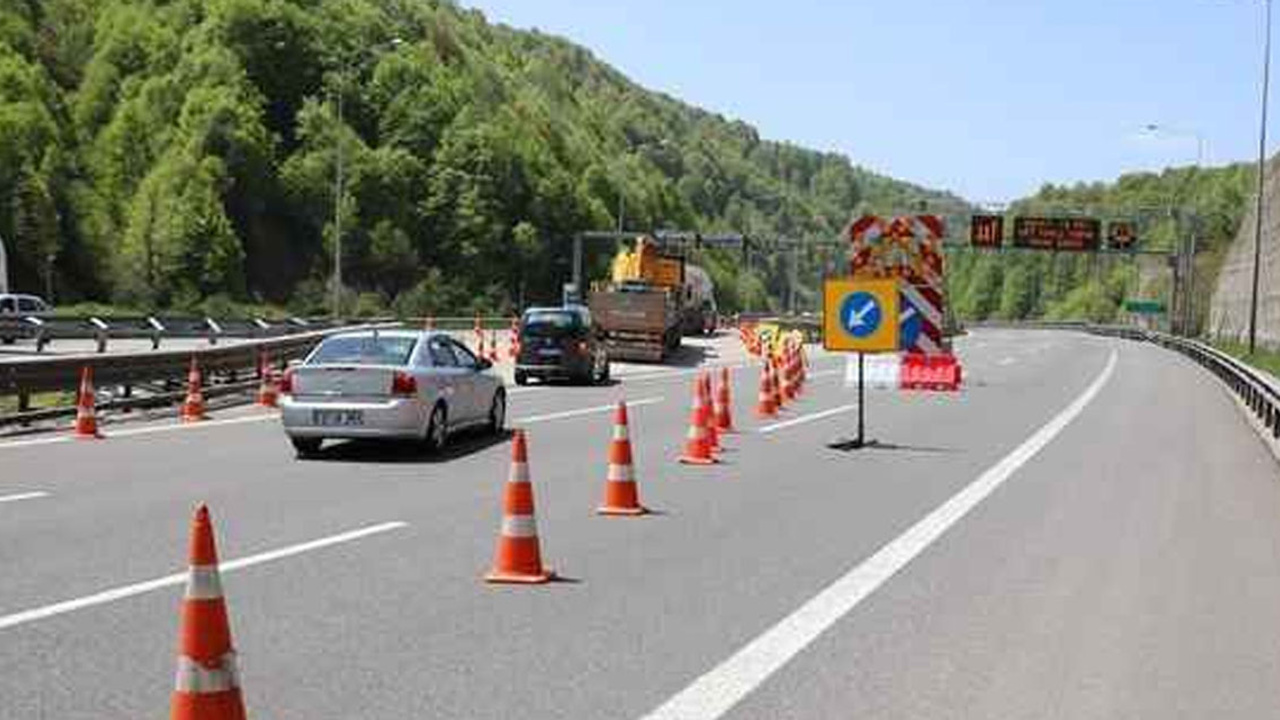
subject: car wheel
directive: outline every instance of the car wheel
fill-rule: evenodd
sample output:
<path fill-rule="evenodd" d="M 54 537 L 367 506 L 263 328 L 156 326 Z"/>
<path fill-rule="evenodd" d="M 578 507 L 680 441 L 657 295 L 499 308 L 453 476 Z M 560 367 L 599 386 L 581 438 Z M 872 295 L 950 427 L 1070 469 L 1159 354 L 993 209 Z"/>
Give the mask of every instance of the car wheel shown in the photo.
<path fill-rule="evenodd" d="M 323 440 L 320 438 L 314 438 L 292 437 L 290 441 L 295 450 L 296 456 L 301 459 L 313 457 L 318 453 L 322 445 Z"/>
<path fill-rule="evenodd" d="M 506 407 L 505 393 L 500 390 L 494 394 L 489 415 L 489 430 L 492 435 L 501 435 L 505 427 Z"/>
<path fill-rule="evenodd" d="M 440 452 L 447 445 L 448 435 L 447 410 L 443 404 L 437 404 L 433 409 L 428 426 L 424 443 L 429 452 Z"/>
<path fill-rule="evenodd" d="M 529 378 L 527 374 L 518 370 L 514 375 L 515 383 L 519 386 L 524 386 L 528 384 Z"/>

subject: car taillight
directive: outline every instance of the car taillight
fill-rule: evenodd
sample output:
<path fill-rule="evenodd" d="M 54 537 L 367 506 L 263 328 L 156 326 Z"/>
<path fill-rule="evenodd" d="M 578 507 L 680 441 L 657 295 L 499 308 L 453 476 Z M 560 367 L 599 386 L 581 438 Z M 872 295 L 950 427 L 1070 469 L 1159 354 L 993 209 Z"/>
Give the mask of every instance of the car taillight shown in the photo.
<path fill-rule="evenodd" d="M 582 354 L 587 353 L 588 349 L 588 343 L 584 341 L 577 342 L 577 351 Z"/>
<path fill-rule="evenodd" d="M 287 369 L 284 373 L 279 382 L 279 393 L 284 394 L 293 394 L 294 390 L 294 369 Z"/>
<path fill-rule="evenodd" d="M 408 373 L 398 371 L 393 375 L 392 390 L 392 395 L 403 396 L 411 396 L 416 395 L 418 390 L 416 378 Z"/>

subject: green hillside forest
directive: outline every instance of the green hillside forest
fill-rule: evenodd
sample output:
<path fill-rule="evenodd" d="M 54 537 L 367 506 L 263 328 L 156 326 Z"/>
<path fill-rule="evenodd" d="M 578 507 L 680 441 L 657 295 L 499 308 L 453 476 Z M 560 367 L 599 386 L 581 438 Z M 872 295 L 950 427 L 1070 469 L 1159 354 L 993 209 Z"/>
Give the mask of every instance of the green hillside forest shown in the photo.
<path fill-rule="evenodd" d="M 569 272 L 568 240 L 576 230 L 613 230 L 623 213 L 627 229 L 663 228 L 739 232 L 762 238 L 832 239 L 856 212 L 909 208 L 921 201 L 957 208 L 959 199 L 873 174 L 840 156 L 761 139 L 756 129 L 639 87 L 583 49 L 555 37 L 498 26 L 445 0 L 6 0 L 0 7 L 0 235 L 10 242 L 11 275 L 19 288 L 40 292 L 51 284 L 59 303 L 94 301 L 134 308 L 207 309 L 241 303 L 277 305 L 301 313 L 325 312 L 335 230 L 335 177 L 340 153 L 346 176 L 340 203 L 346 312 L 504 312 L 521 303 L 557 299 Z M 750 275 L 743 275 L 738 252 L 709 250 L 697 259 L 711 267 L 724 309 L 776 307 L 786 293 L 787 259 L 772 254 L 754 259 Z M 801 275 L 810 291 L 816 284 L 817 260 L 806 255 Z M 590 267 L 598 271 L 612 248 L 597 248 Z"/>

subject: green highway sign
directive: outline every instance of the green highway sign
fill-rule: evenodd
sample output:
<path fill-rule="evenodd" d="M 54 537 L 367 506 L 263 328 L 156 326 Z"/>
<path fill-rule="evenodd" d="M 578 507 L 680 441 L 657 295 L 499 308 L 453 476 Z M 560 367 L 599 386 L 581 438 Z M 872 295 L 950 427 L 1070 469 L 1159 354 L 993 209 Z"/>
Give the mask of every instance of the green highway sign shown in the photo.
<path fill-rule="evenodd" d="M 1150 315 L 1161 314 L 1166 311 L 1166 307 L 1163 302 L 1156 300 L 1145 300 L 1129 299 L 1124 302 L 1124 310 L 1129 313 Z"/>

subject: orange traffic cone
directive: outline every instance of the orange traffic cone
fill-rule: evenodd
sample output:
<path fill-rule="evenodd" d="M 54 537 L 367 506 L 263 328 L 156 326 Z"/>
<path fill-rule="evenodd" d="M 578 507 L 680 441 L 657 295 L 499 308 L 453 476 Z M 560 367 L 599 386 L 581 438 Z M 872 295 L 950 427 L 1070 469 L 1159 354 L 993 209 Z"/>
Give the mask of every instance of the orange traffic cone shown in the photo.
<path fill-rule="evenodd" d="M 80 386 L 77 395 L 77 411 L 75 425 L 75 437 L 79 439 L 101 439 L 96 419 L 95 398 L 95 392 L 92 380 L 92 367 L 87 365 L 82 370 Z"/>
<path fill-rule="evenodd" d="M 278 389 L 273 371 L 270 364 L 268 350 L 263 350 L 260 357 L 260 384 L 257 397 L 257 403 L 260 407 L 273 408 L 278 407 Z"/>
<path fill-rule="evenodd" d="M 516 430 L 513 437 L 511 469 L 504 496 L 504 515 L 493 568 L 485 577 L 485 582 L 496 583 L 535 584 L 548 582 L 555 576 L 549 569 L 543 569 L 536 526 L 533 490 L 529 475 L 526 437 L 523 430 Z"/>
<path fill-rule="evenodd" d="M 794 352 L 793 362 L 795 366 L 795 372 L 797 380 L 797 393 L 803 393 L 807 378 L 805 370 L 805 365 L 803 357 L 803 346 L 798 346 Z"/>
<path fill-rule="evenodd" d="M 797 353 L 793 345 L 788 351 L 787 358 L 788 370 L 791 380 L 790 384 L 793 398 L 798 398 L 801 394 L 802 390 Z"/>
<path fill-rule="evenodd" d="M 232 646 L 228 616 L 221 588 L 214 534 L 207 508 L 202 505 L 196 510 L 190 540 L 190 569 L 181 613 L 176 683 L 171 702 L 171 720 L 244 720 L 246 715 L 239 685 L 235 652 Z"/>
<path fill-rule="evenodd" d="M 766 361 L 761 371 L 757 405 L 754 412 L 758 418 L 765 419 L 776 417 L 778 409 L 775 402 L 769 365 Z"/>
<path fill-rule="evenodd" d="M 780 374 L 783 378 L 781 388 L 784 399 L 788 401 L 793 401 L 796 397 L 795 378 L 791 362 L 789 345 L 784 347 L 778 358 Z"/>
<path fill-rule="evenodd" d="M 181 421 L 186 422 L 197 422 L 205 419 L 205 404 L 202 392 L 202 380 L 201 373 L 196 356 L 192 355 L 188 378 L 188 388 L 186 397 L 181 410 Z"/>
<path fill-rule="evenodd" d="M 509 360 L 513 361 L 519 356 L 519 331 L 518 329 L 519 321 L 518 317 L 513 316 L 510 324 L 507 353 Z"/>
<path fill-rule="evenodd" d="M 782 380 L 781 365 L 776 355 L 771 355 L 768 361 L 770 365 L 771 384 L 773 400 L 775 406 L 780 411 L 785 410 L 785 394 L 782 387 Z"/>
<path fill-rule="evenodd" d="M 715 426 L 720 433 L 735 433 L 732 417 L 730 387 L 730 370 L 726 367 L 721 367 L 720 381 L 715 400 Z"/>
<path fill-rule="evenodd" d="M 679 459 L 680 463 L 702 465 L 709 465 L 717 462 L 712 453 L 712 447 L 709 434 L 709 411 L 705 403 L 705 397 L 702 392 L 703 381 L 700 376 L 694 383 L 693 401 L 691 409 L 690 422 L 685 449 Z"/>
<path fill-rule="evenodd" d="M 613 436 L 610 444 L 604 504 L 597 509 L 597 514 L 620 516 L 636 516 L 649 512 L 639 502 L 637 485 L 635 481 L 631 442 L 629 436 L 629 426 L 626 402 L 620 401 L 615 412 Z"/>
<path fill-rule="evenodd" d="M 700 375 L 701 381 L 700 392 L 702 396 L 702 402 L 707 414 L 706 426 L 708 439 L 713 453 L 720 453 L 723 449 L 720 440 L 712 398 L 713 397 L 711 376 L 707 371 Z"/>

